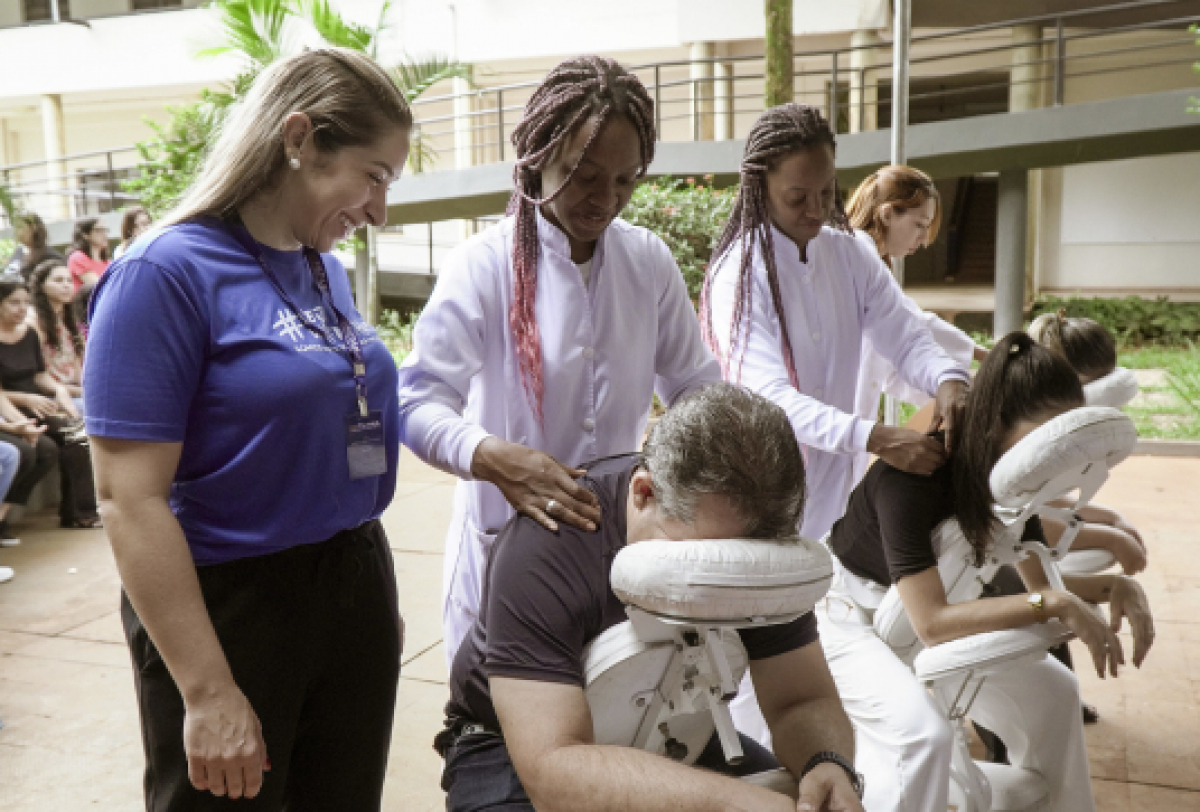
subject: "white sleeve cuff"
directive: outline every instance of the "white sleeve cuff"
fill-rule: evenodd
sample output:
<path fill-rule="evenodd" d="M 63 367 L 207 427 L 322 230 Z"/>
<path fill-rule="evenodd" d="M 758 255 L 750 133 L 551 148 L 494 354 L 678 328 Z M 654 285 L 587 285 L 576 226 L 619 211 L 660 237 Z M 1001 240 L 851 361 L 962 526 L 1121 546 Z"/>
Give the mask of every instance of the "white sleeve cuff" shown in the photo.
<path fill-rule="evenodd" d="M 454 464 L 458 470 L 459 477 L 466 480 L 473 480 L 472 466 L 475 453 L 482 442 L 492 436 L 488 431 L 478 425 L 469 425 L 464 427 L 464 431 L 458 442 L 458 448 L 455 454 Z"/>
<path fill-rule="evenodd" d="M 869 438 L 877 422 L 874 421 L 858 418 L 852 434 L 851 441 L 853 446 L 852 451 L 861 452 L 866 452 L 869 441 Z"/>

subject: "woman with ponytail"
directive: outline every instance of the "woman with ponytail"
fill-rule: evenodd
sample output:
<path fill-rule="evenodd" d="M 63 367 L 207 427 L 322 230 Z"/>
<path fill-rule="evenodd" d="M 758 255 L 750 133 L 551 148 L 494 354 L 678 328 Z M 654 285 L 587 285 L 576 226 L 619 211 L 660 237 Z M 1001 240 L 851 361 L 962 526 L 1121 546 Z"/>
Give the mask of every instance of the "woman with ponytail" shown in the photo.
<path fill-rule="evenodd" d="M 701 319 L 706 341 L 721 360 L 728 381 L 740 382 L 786 409 L 806 455 L 809 498 L 800 533 L 811 538 L 822 538 L 842 513 L 853 485 L 855 455 L 868 451 L 904 470 L 928 476 L 945 462 L 947 450 L 939 441 L 907 429 L 887 426 L 855 414 L 855 395 L 865 336 L 907 381 L 938 401 L 934 420 L 945 423 L 950 441 L 954 439 L 953 409 L 969 381 L 968 372 L 939 347 L 918 315 L 906 306 L 906 298 L 875 251 L 855 237 L 842 207 L 834 161 L 836 145 L 832 129 L 813 106 L 786 103 L 766 112 L 749 132 L 741 166 L 741 181 L 733 212 L 715 250 L 703 290 Z"/>
<path fill-rule="evenodd" d="M 1075 371 L 1084 386 L 1111 373 L 1117 365 L 1117 352 L 1114 337 L 1102 324 L 1085 317 L 1069 317 L 1063 308 L 1056 312 L 1043 314 L 1034 319 L 1027 331 L 1033 340 L 1064 357 Z M 1148 563 L 1148 548 L 1139 531 L 1118 512 L 1098 504 L 1091 504 L 1080 514 L 1085 523 L 1072 545 L 1072 550 L 1105 549 L 1112 553 L 1126 574 L 1133 575 L 1144 570 Z M 1056 520 L 1047 520 L 1045 530 L 1053 543 L 1065 532 L 1065 524 Z M 1085 711 L 1090 721 L 1099 719 L 1092 708 Z"/>
<path fill-rule="evenodd" d="M 596 498 L 576 480 L 581 462 L 638 450 L 654 392 L 668 405 L 698 386 L 721 380 L 719 366 L 704 345 L 679 269 L 661 238 L 617 218 L 653 158 L 655 138 L 653 103 L 640 81 L 611 59 L 584 55 L 559 64 L 533 93 L 511 139 L 515 150 L 514 188 L 506 219 L 452 251 L 416 327 L 414 350 L 401 369 L 402 440 L 423 460 L 460 478 L 445 556 L 443 619 L 445 647 L 450 662 L 474 622 L 480 600 L 485 558 L 498 530 L 518 511 L 554 531 L 560 521 L 587 531 L 622 517 L 600 515 Z"/>
<path fill-rule="evenodd" d="M 852 493 L 845 516 L 833 528 L 828 543 L 837 560 L 834 585 L 817 613 L 823 647 L 843 703 L 856 728 L 857 765 L 866 777 L 865 807 L 873 810 L 946 809 L 952 739 L 951 727 L 911 670 L 876 633 L 870 619 L 881 593 L 895 583 L 907 614 L 923 644 L 931 646 L 970 635 L 1027 626 L 1053 618 L 1067 625 L 1090 651 L 1098 674 L 1116 676 L 1125 659 L 1116 631 L 1127 617 L 1134 638 L 1133 664 L 1140 667 L 1153 640 L 1153 622 L 1144 593 L 1135 580 L 1123 575 L 1065 576 L 1066 591 L 1052 590 L 1037 558 L 1030 557 L 1019 565 L 1020 575 L 1032 595 L 1020 594 L 947 604 L 932 538 L 937 526 L 954 517 L 979 559 L 987 553 L 997 526 L 988 476 L 1002 454 L 1039 426 L 1084 402 L 1079 380 L 1066 362 L 1019 331 L 1004 337 L 986 357 L 967 398 L 958 442 L 948 464 L 929 477 L 915 476 L 879 459 Z M 972 719 L 997 734 L 1007 746 L 1010 764 L 1040 772 L 1050 787 L 1050 808 L 1063 812 L 1090 812 L 1094 810 L 1076 679 L 1059 661 L 1047 658 L 988 677 L 972 709 Z M 1036 516 L 1026 524 L 1022 538 L 1046 541 Z M 1086 604 L 1110 603 L 1111 626 Z"/>
<path fill-rule="evenodd" d="M 858 237 L 877 252 L 889 269 L 893 267 L 893 259 L 910 256 L 936 239 L 942 216 L 940 195 L 931 177 L 914 167 L 892 165 L 876 170 L 859 184 L 847 205 L 847 216 Z M 884 392 L 902 401 L 921 407 L 932 401 L 925 392 L 908 384 L 889 361 L 864 337 L 854 413 L 865 419 L 877 419 L 880 397 Z M 948 355 L 966 369 L 973 360 L 982 361 L 988 350 L 977 345 L 967 334 L 930 312 L 923 311 L 906 294 L 903 304 L 924 322 L 933 337 Z M 856 456 L 854 481 L 860 480 L 871 460 L 871 455 L 864 452 Z"/>

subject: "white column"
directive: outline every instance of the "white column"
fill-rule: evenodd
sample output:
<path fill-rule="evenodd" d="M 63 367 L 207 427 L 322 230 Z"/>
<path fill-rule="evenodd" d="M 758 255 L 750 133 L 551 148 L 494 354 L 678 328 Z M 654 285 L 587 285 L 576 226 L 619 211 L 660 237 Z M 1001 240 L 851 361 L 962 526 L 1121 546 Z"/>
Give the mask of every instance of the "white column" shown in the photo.
<path fill-rule="evenodd" d="M 1012 37 L 1009 113 L 1036 109 L 1039 105 L 1042 91 L 1041 86 L 1043 49 L 1041 44 L 1042 32 L 1041 25 L 1029 25 L 1013 26 Z"/>
<path fill-rule="evenodd" d="M 710 42 L 698 42 L 691 45 L 689 57 L 693 60 L 690 66 L 690 77 L 693 81 L 690 87 L 690 121 L 693 140 L 714 140 L 714 128 L 713 115 L 714 111 L 713 64 L 712 60 L 715 56 L 715 45 Z"/>
<path fill-rule="evenodd" d="M 878 32 L 871 30 L 857 30 L 851 34 L 851 46 L 857 50 L 852 50 L 850 56 L 850 132 L 874 131 L 878 126 L 878 77 L 873 67 L 881 51 L 863 46 L 881 46 L 882 40 Z"/>
<path fill-rule="evenodd" d="M 1028 173 L 1023 169 L 1000 171 L 996 245 L 994 334 L 998 337 L 1022 327 L 1026 280 L 1028 193 Z"/>
<path fill-rule="evenodd" d="M 1043 28 L 1035 24 L 1013 26 L 1012 33 L 1009 106 L 1010 114 L 1041 108 L 1047 84 L 1045 66 L 1042 61 L 1046 52 L 1042 42 Z M 1031 170 L 1028 175 L 1025 191 L 1026 197 L 1024 254 L 1024 260 L 1021 264 L 1023 296 L 1031 298 L 1036 292 L 1037 267 L 1041 237 L 1040 223 L 1043 210 L 1041 203 L 1042 191 L 1041 171 Z"/>
<path fill-rule="evenodd" d="M 10 156 L 10 137 L 7 119 L 0 117 L 0 166 L 7 166 L 8 164 L 17 162 Z"/>
<path fill-rule="evenodd" d="M 734 67 L 732 62 L 724 61 L 714 62 L 714 140 L 733 140 L 734 125 L 736 105 L 734 97 L 735 91 L 733 76 Z"/>
<path fill-rule="evenodd" d="M 472 115 L 474 98 L 469 81 L 463 78 L 456 78 L 452 80 L 454 128 L 454 140 L 455 168 L 461 169 L 475 165 L 475 127 L 477 123 Z"/>
<path fill-rule="evenodd" d="M 66 173 L 65 166 L 61 159 L 66 154 L 65 143 L 65 132 L 61 96 L 55 94 L 42 96 L 41 100 L 47 185 L 50 194 L 48 211 L 58 218 L 66 219 L 71 216 L 69 199 L 66 193 Z"/>

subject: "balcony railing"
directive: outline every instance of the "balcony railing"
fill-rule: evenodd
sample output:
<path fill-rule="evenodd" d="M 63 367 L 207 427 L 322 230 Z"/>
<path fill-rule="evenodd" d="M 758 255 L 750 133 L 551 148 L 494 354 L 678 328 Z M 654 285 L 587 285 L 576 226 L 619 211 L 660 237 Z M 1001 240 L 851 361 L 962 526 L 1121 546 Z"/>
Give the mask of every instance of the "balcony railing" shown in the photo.
<path fill-rule="evenodd" d="M 1058 105 L 1197 86 L 1191 67 L 1200 57 L 1190 25 L 1200 23 L 1196 0 L 1134 0 L 1077 11 L 1017 19 L 913 37 L 911 45 L 910 122 L 915 124 L 1010 110 L 1011 97 L 1023 94 L 1029 106 Z M 660 62 L 632 67 L 654 98 L 658 138 L 665 141 L 742 138 L 763 109 L 764 61 L 761 55 Z M 512 159 L 510 136 L 537 81 L 476 89 L 466 94 L 424 97 L 413 103 L 420 135 L 436 158 L 424 171 L 444 171 L 462 164 L 473 165 Z M 819 106 L 839 133 L 890 127 L 891 43 L 873 44 L 795 53 L 795 100 Z M 120 183 L 138 171 L 135 148 L 125 148 L 0 167 L 0 177 L 19 204 L 52 220 L 102 213 L 135 202 Z M 1100 27 L 1088 23 L 1119 12 L 1155 15 L 1154 20 Z M 1018 26 L 1038 26 L 1041 34 L 1017 41 L 1010 32 Z"/>

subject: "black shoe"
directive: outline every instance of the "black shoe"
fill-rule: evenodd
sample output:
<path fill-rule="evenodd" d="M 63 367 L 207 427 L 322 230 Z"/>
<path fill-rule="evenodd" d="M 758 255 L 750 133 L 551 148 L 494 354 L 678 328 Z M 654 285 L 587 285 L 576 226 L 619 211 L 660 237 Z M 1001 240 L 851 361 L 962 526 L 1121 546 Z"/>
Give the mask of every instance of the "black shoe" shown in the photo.
<path fill-rule="evenodd" d="M 20 545 L 20 540 L 12 535 L 8 528 L 6 521 L 0 519 L 0 547 L 14 547 Z"/>
<path fill-rule="evenodd" d="M 1089 703 L 1083 702 L 1081 705 L 1083 724 L 1096 724 L 1101 718 L 1097 708 Z"/>

